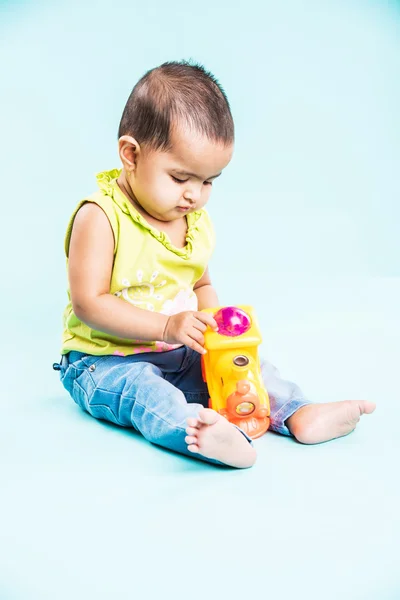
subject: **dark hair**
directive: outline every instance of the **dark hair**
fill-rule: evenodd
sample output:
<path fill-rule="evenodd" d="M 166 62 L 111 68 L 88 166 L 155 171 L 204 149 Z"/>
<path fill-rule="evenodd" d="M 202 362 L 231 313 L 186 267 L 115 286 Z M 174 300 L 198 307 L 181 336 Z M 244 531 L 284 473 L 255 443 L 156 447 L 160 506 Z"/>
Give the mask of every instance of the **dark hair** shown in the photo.
<path fill-rule="evenodd" d="M 138 142 L 155 150 L 171 150 L 171 129 L 176 122 L 185 124 L 210 139 L 228 146 L 234 141 L 234 124 L 228 100 L 223 89 L 215 77 L 202 66 L 185 61 L 167 62 L 147 72 L 134 87 L 124 109 L 119 128 L 119 136 L 132 135 Z"/>

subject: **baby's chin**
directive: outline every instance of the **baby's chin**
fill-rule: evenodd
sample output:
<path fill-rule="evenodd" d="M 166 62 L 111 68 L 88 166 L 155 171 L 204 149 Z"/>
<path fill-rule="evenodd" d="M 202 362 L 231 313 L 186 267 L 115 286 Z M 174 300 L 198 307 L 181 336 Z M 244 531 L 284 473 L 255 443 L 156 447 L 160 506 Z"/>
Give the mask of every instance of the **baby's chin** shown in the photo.
<path fill-rule="evenodd" d="M 194 211 L 194 209 L 183 209 L 177 206 L 161 214 L 154 214 L 154 218 L 156 218 L 160 221 L 168 222 L 178 220 L 185 216 Z"/>
<path fill-rule="evenodd" d="M 197 210 L 193 207 L 186 207 L 179 205 L 173 206 L 170 208 L 160 209 L 156 207 L 150 206 L 146 207 L 141 205 L 142 210 L 150 217 L 159 221 L 167 223 L 173 221 L 180 219 L 184 216 Z"/>

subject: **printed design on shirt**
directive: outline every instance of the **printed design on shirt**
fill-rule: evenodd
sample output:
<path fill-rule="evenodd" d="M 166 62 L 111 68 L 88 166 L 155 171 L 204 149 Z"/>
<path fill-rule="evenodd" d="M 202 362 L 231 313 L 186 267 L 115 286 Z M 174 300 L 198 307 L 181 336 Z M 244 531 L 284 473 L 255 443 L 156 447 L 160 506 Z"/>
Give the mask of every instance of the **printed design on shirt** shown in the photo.
<path fill-rule="evenodd" d="M 159 271 L 154 271 L 149 280 L 143 280 L 143 270 L 138 270 L 136 275 L 137 279 L 136 283 L 132 283 L 126 278 L 122 279 L 121 283 L 125 287 L 120 291 L 115 292 L 114 295 L 123 298 L 131 304 L 152 311 L 156 310 L 156 303 L 158 304 L 164 300 L 164 294 L 160 293 L 160 289 L 166 285 L 168 282 L 160 277 L 161 281 L 156 281 L 159 276 Z M 191 310 L 196 311 L 198 307 L 197 296 L 191 289 L 180 289 L 173 299 L 168 299 L 163 303 L 158 311 L 162 314 L 170 316 L 182 312 Z"/>
<path fill-rule="evenodd" d="M 152 311 L 156 310 L 155 305 L 163 301 L 164 295 L 160 293 L 160 289 L 164 287 L 167 282 L 165 279 L 158 281 L 159 273 L 158 271 L 154 271 L 148 280 L 144 280 L 144 274 L 143 270 L 139 269 L 136 274 L 136 282 L 131 283 L 128 279 L 124 278 L 121 282 L 124 287 L 121 291 L 117 291 L 114 295 L 118 297 L 122 297 L 128 302 L 133 305 Z"/>
<path fill-rule="evenodd" d="M 124 287 L 120 292 L 114 292 L 115 296 L 124 298 L 129 303 L 147 310 L 159 312 L 164 315 L 170 316 L 189 310 L 196 311 L 198 308 L 197 296 L 192 289 L 182 289 L 171 299 L 165 300 L 158 310 L 155 305 L 164 300 L 164 295 L 159 292 L 167 283 L 166 279 L 159 278 L 159 271 L 154 271 L 148 281 L 144 281 L 143 270 L 138 270 L 136 274 L 136 282 L 132 284 L 126 277 L 121 282 Z M 182 344 L 170 344 L 160 341 L 156 341 L 148 344 L 134 344 L 134 354 L 145 352 L 164 352 L 175 348 L 179 348 Z M 124 356 L 123 352 L 116 350 L 113 356 Z"/>
<path fill-rule="evenodd" d="M 157 352 L 162 352 L 172 350 L 177 348 L 181 346 L 183 344 L 168 344 L 164 342 L 161 342 L 157 341 L 156 343 L 155 341 L 155 346 L 154 351 Z"/>
<path fill-rule="evenodd" d="M 154 272 L 151 277 L 150 282 L 143 282 L 143 272 L 138 270 L 138 283 L 132 286 L 127 279 L 122 279 L 122 284 L 127 286 L 119 292 L 115 292 L 115 296 L 122 297 L 130 303 L 134 305 L 154 311 L 155 309 L 152 299 L 162 300 L 163 296 L 159 293 L 155 293 L 157 289 L 166 285 L 165 279 L 158 283 L 154 283 L 158 276 L 158 272 Z M 166 300 L 159 311 L 162 314 L 169 316 L 186 311 L 197 311 L 198 307 L 198 302 L 196 294 L 190 289 L 180 289 L 173 299 Z M 139 353 L 152 351 L 159 352 L 167 351 L 177 348 L 183 344 L 171 344 L 161 341 L 157 341 L 147 344 L 141 344 L 139 343 L 134 345 L 134 354 Z M 120 356 L 124 356 L 124 352 L 115 351 L 113 355 Z"/>
<path fill-rule="evenodd" d="M 181 312 L 188 311 L 197 311 L 198 305 L 197 297 L 195 293 L 189 289 L 181 289 L 172 300 L 170 298 L 164 303 L 160 312 L 165 315 L 170 316 Z"/>

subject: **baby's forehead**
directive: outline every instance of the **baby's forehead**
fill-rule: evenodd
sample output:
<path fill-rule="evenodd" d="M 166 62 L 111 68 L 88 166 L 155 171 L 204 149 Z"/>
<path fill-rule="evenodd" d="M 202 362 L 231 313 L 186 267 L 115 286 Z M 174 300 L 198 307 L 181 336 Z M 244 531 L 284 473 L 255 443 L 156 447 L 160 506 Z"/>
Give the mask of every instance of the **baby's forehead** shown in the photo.
<path fill-rule="evenodd" d="M 188 135 L 181 138 L 172 139 L 172 145 L 165 158 L 169 168 L 173 169 L 178 172 L 197 177 L 200 179 L 209 179 L 218 176 L 231 160 L 233 150 L 233 146 L 225 146 L 212 140 L 207 139 L 205 136 L 195 136 L 191 138 Z"/>
<path fill-rule="evenodd" d="M 179 167 L 187 171 L 193 171 L 208 177 L 212 176 L 223 169 L 230 160 L 233 150 L 233 144 L 227 146 L 214 140 L 209 139 L 204 134 L 188 129 L 180 128 L 171 135 L 171 147 L 166 154 L 167 160 Z M 215 168 L 217 170 L 214 174 Z"/>

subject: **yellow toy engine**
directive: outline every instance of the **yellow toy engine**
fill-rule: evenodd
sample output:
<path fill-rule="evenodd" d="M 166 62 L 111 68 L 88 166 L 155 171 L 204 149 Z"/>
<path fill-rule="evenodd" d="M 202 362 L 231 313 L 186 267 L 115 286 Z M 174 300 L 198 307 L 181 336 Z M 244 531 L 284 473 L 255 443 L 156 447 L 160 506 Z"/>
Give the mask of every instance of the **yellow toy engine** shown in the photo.
<path fill-rule="evenodd" d="M 204 335 L 207 353 L 202 356 L 202 364 L 203 378 L 207 384 L 210 396 L 210 407 L 246 432 L 253 439 L 260 437 L 267 431 L 270 423 L 270 408 L 268 394 L 264 387 L 261 375 L 258 347 L 262 340 L 253 308 L 249 306 L 230 306 L 206 309 L 202 312 L 211 313 L 218 324 L 219 330 L 216 332 L 208 328 Z"/>

